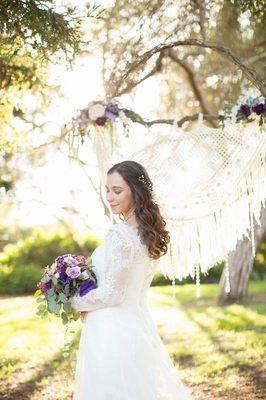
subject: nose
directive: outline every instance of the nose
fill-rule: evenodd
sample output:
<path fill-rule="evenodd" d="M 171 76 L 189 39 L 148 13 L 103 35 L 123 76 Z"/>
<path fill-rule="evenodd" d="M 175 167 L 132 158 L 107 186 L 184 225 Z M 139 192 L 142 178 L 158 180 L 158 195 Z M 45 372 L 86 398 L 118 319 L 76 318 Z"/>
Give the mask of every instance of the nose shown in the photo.
<path fill-rule="evenodd" d="M 112 196 L 113 195 L 107 194 L 107 200 L 110 205 L 112 205 L 113 201 L 114 203 Z"/>

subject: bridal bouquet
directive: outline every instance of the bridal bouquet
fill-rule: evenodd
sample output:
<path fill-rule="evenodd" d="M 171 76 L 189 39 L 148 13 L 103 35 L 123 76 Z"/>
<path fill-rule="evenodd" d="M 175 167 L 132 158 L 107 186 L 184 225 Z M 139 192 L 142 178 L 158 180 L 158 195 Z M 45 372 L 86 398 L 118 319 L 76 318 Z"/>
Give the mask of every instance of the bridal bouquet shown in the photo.
<path fill-rule="evenodd" d="M 37 285 L 37 289 L 34 296 L 39 304 L 37 315 L 44 316 L 50 313 L 61 316 L 63 324 L 67 324 L 71 320 L 76 320 L 80 317 L 71 306 L 69 301 L 70 297 L 78 293 L 81 297 L 97 287 L 97 279 L 95 274 L 92 270 L 93 267 L 90 263 L 90 259 L 84 256 L 77 256 L 73 254 L 66 254 L 56 258 L 56 259 L 52 265 L 45 268 L 44 273 L 40 281 Z"/>

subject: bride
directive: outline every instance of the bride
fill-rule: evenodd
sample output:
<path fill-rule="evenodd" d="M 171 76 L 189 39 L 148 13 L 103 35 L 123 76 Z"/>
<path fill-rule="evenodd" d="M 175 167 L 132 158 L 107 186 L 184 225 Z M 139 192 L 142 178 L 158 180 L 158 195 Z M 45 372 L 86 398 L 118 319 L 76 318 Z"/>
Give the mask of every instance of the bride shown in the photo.
<path fill-rule="evenodd" d="M 124 220 L 117 224 L 112 225 L 107 233 L 105 242 L 94 250 L 91 256 L 99 286 L 82 297 L 77 294 L 71 298 L 71 306 L 83 316 L 83 321 L 76 366 L 73 400 L 192 400 L 189 390 L 180 379 L 172 361 L 165 348 L 150 314 L 147 298 L 148 291 L 156 268 L 156 261 L 167 251 L 170 240 L 169 233 L 165 228 L 166 223 L 160 213 L 159 207 L 153 200 L 152 184 L 144 167 L 135 161 L 124 161 L 113 166 L 107 173 L 106 197 L 114 214 L 123 215 Z"/>

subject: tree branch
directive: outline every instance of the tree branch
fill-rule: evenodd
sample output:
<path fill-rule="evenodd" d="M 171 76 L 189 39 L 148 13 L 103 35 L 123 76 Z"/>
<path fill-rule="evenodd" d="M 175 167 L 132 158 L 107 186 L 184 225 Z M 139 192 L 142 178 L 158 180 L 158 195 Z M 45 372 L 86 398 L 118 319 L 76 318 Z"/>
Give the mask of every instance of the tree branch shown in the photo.
<path fill-rule="evenodd" d="M 164 43 L 157 46 L 149 50 L 140 56 L 132 63 L 119 80 L 114 86 L 114 90 L 111 97 L 116 97 L 120 96 L 120 87 L 128 78 L 128 76 L 141 66 L 145 64 L 153 55 L 161 52 L 164 50 L 171 49 L 180 46 L 195 46 L 207 48 L 211 49 L 226 57 L 230 61 L 241 69 L 245 75 L 260 91 L 264 95 L 266 94 L 265 85 L 265 81 L 259 76 L 255 70 L 250 67 L 246 66 L 239 58 L 232 53 L 230 49 L 218 43 L 207 41 L 203 41 L 196 39 L 189 39 L 187 40 L 176 41 L 168 44 Z"/>
<path fill-rule="evenodd" d="M 185 122 L 190 121 L 194 121 L 198 120 L 199 116 L 200 113 L 196 113 L 192 115 L 188 116 L 186 116 L 177 121 L 178 120 L 172 119 L 160 119 L 149 121 L 144 119 L 138 114 L 131 110 L 125 109 L 127 108 L 123 108 L 121 109 L 129 119 L 134 122 L 149 127 L 156 124 L 166 124 L 170 125 L 177 124 L 178 127 L 181 127 Z M 223 116 L 208 114 L 203 114 L 203 120 L 207 120 L 211 121 L 218 120 L 222 120 Z"/>
<path fill-rule="evenodd" d="M 245 60 L 245 64 L 247 65 L 252 64 L 256 62 L 266 58 L 266 51 L 264 52 L 262 52 L 249 58 Z"/>
<path fill-rule="evenodd" d="M 162 61 L 164 54 L 163 50 L 162 52 L 159 53 L 159 56 L 153 69 L 148 73 L 141 79 L 137 81 L 133 81 L 129 82 L 125 89 L 121 90 L 120 94 L 118 95 L 120 96 L 124 94 L 129 92 L 135 87 L 150 77 L 154 75 L 162 70 Z"/>
<path fill-rule="evenodd" d="M 173 60 L 174 62 L 183 67 L 183 68 L 187 74 L 189 82 L 191 86 L 196 98 L 199 102 L 203 113 L 206 114 L 210 115 L 211 113 L 209 108 L 201 91 L 200 86 L 198 83 L 197 79 L 193 70 L 187 62 L 183 60 L 178 58 L 176 54 L 174 53 L 173 49 L 168 49 L 168 54 L 169 58 Z M 215 127 L 217 127 L 217 125 L 213 119 L 211 124 Z"/>
<path fill-rule="evenodd" d="M 198 22 L 200 27 L 202 39 L 205 40 L 207 39 L 206 29 L 204 25 L 204 24 L 206 20 L 206 10 L 205 1 L 203 0 L 193 0 L 196 6 L 198 7 L 199 11 L 199 20 Z"/>

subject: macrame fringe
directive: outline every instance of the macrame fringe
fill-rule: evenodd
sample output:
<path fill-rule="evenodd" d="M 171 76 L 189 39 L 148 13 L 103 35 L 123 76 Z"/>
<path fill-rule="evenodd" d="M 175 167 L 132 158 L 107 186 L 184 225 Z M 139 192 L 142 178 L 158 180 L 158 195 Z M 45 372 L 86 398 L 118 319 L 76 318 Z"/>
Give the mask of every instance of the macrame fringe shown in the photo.
<path fill-rule="evenodd" d="M 136 152 L 132 149 L 132 157 L 126 157 L 141 163 L 145 166 L 158 192 L 158 203 L 167 224 L 171 239 L 170 250 L 158 260 L 158 270 L 167 278 L 171 279 L 173 288 L 173 297 L 175 301 L 175 279 L 181 280 L 189 276 L 196 280 L 196 294 L 200 297 L 200 273 L 205 275 L 216 264 L 227 260 L 228 254 L 235 249 L 238 240 L 246 236 L 251 240 L 253 257 L 255 256 L 254 219 L 260 226 L 260 213 L 266 198 L 266 143 L 265 126 L 261 127 L 255 122 L 243 127 L 239 124 L 228 125 L 225 129 L 216 129 L 206 126 L 200 121 L 190 132 L 183 132 L 179 129 L 178 134 L 156 135 L 154 141 Z M 118 147 L 116 135 L 112 132 L 108 132 L 101 127 L 95 133 L 94 146 L 103 182 Z M 227 290 L 230 290 L 229 267 L 226 268 Z M 198 167 L 196 163 L 201 159 Z M 120 160 L 124 158 L 119 154 Z"/>
<path fill-rule="evenodd" d="M 266 190 L 266 166 L 265 149 L 261 148 L 242 178 L 232 190 L 235 194 L 234 196 L 237 200 L 223 209 L 201 218 L 188 221 L 175 221 L 174 227 L 170 228 L 170 232 L 174 235 L 172 250 L 172 258 L 179 261 L 175 265 L 174 271 L 169 269 L 169 264 L 167 259 L 161 263 L 161 267 L 163 275 L 173 280 L 173 276 L 180 280 L 190 275 L 199 282 L 199 273 L 198 275 L 199 264 L 202 273 L 206 274 L 211 267 L 227 259 L 227 255 L 235 249 L 238 240 L 242 239 L 244 234 L 251 240 L 253 257 L 255 257 L 254 224 L 254 218 L 260 226 L 260 214 L 262 206 L 265 206 Z"/>

